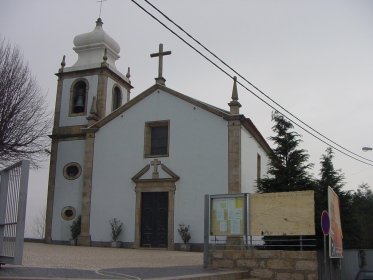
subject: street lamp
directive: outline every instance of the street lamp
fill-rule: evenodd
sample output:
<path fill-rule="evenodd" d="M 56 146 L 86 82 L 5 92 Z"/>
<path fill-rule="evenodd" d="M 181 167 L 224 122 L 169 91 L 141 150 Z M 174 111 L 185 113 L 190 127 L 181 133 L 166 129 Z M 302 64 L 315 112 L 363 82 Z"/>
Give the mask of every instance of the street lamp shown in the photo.
<path fill-rule="evenodd" d="M 364 152 L 371 151 L 373 150 L 373 148 L 369 147 L 362 147 L 362 149 Z"/>

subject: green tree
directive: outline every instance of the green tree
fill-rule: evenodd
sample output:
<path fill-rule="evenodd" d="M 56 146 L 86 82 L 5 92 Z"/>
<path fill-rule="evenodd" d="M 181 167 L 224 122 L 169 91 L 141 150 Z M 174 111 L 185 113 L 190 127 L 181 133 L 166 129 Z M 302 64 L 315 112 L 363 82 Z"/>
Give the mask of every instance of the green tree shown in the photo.
<path fill-rule="evenodd" d="M 305 190 L 314 188 L 314 182 L 308 170 L 314 165 L 307 163 L 309 156 L 304 149 L 299 148 L 299 146 L 302 141 L 299 134 L 293 131 L 293 124 L 280 114 L 277 112 L 272 113 L 272 120 L 276 123 L 271 129 L 277 134 L 269 138 L 274 142 L 275 146 L 272 154 L 269 156 L 270 160 L 269 164 L 268 175 L 258 181 L 257 191 L 261 193 L 272 192 L 281 192 Z"/>
<path fill-rule="evenodd" d="M 316 225 L 317 235 L 322 234 L 320 227 L 317 225 L 320 225 L 320 218 L 322 210 L 328 210 L 328 187 L 332 188 L 340 198 L 343 193 L 342 188 L 344 185 L 344 176 L 340 170 L 335 170 L 333 163 L 334 154 L 332 149 L 329 146 L 321 157 L 320 166 L 321 164 L 320 174 L 319 172 L 320 178 L 317 182 L 317 185 L 315 189 L 316 209 Z"/>
<path fill-rule="evenodd" d="M 358 226 L 352 229 L 357 236 L 357 242 L 353 243 L 353 248 L 358 249 L 373 249 L 373 193 L 371 187 L 366 184 L 362 184 L 352 195 L 352 206 L 349 214 L 352 219 L 356 220 Z"/>
<path fill-rule="evenodd" d="M 322 155 L 320 163 L 321 165 L 320 175 L 321 177 L 319 181 L 318 179 L 319 186 L 325 194 L 327 194 L 327 190 L 329 186 L 338 194 L 339 194 L 343 193 L 342 189 L 344 185 L 344 174 L 340 171 L 342 170 L 335 170 L 333 163 L 334 154 L 332 148 L 328 147 L 326 150 L 324 155 Z"/>
<path fill-rule="evenodd" d="M 323 210 L 328 210 L 328 187 L 331 187 L 338 196 L 339 197 L 340 207 L 341 221 L 345 246 L 353 246 L 352 244 L 356 243 L 357 237 L 353 230 L 356 226 L 356 220 L 352 219 L 350 213 L 352 202 L 352 197 L 350 192 L 343 191 L 342 189 L 344 185 L 344 175 L 341 170 L 336 170 L 333 163 L 334 153 L 332 149 L 329 146 L 321 157 L 320 163 L 321 167 L 319 174 L 321 178 L 317 180 L 317 185 L 315 189 L 315 217 L 316 235 L 321 236 L 323 235 L 320 224 L 321 214 Z"/>

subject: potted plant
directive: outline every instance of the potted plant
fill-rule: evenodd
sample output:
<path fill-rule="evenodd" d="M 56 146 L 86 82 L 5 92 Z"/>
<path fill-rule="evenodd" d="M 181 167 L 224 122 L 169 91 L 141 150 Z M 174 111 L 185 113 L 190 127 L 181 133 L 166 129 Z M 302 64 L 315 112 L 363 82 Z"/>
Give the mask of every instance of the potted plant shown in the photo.
<path fill-rule="evenodd" d="M 190 225 L 187 225 L 187 227 L 184 223 L 180 223 L 178 228 L 178 232 L 180 236 L 183 241 L 183 244 L 180 245 L 180 249 L 184 251 L 190 251 L 190 246 L 189 242 L 191 238 L 190 229 Z"/>
<path fill-rule="evenodd" d="M 79 215 L 77 219 L 73 221 L 71 225 L 70 224 L 71 237 L 70 244 L 72 245 L 76 245 L 78 236 L 80 235 L 81 231 L 81 216 Z"/>
<path fill-rule="evenodd" d="M 119 243 L 118 239 L 123 230 L 123 223 L 118 219 L 114 218 L 110 220 L 111 232 L 112 241 L 111 246 L 114 247 L 120 247 L 120 243 Z"/>

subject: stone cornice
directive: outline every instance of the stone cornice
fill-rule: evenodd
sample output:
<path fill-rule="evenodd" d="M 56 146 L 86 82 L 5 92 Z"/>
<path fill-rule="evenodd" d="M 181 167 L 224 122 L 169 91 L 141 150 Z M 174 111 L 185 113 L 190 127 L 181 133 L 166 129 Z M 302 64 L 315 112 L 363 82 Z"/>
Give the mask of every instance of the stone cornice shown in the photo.
<path fill-rule="evenodd" d="M 112 70 L 106 65 L 102 63 L 102 67 L 91 68 L 78 70 L 75 70 L 67 72 L 59 72 L 55 74 L 59 79 L 64 78 L 76 78 L 84 76 L 98 75 L 103 73 L 107 75 L 118 83 L 130 89 L 134 88 L 133 87 L 129 82 L 124 79 L 119 75 Z"/>
<path fill-rule="evenodd" d="M 246 119 L 244 115 L 238 114 L 240 115 L 229 115 L 223 118 L 226 120 L 229 121 L 237 121 L 237 120 L 242 122 Z"/>
<path fill-rule="evenodd" d="M 157 90 L 161 90 L 176 97 L 185 101 L 193 105 L 216 115 L 220 117 L 229 117 L 230 113 L 227 111 L 218 108 L 203 102 L 195 99 L 173 90 L 159 84 L 155 84 L 143 92 L 138 95 L 122 106 L 110 114 L 93 125 L 91 127 L 101 127 L 115 118 L 120 115 L 124 113 L 133 106 L 135 105 L 148 96 L 152 94 Z"/>
<path fill-rule="evenodd" d="M 166 166 L 163 164 L 160 165 L 162 170 L 171 177 L 169 178 L 159 178 L 145 179 L 141 179 L 141 177 L 147 173 L 150 169 L 150 164 L 148 164 L 143 168 L 136 174 L 131 178 L 133 182 L 137 183 L 142 182 L 175 182 L 179 180 L 181 178 L 177 175 Z"/>

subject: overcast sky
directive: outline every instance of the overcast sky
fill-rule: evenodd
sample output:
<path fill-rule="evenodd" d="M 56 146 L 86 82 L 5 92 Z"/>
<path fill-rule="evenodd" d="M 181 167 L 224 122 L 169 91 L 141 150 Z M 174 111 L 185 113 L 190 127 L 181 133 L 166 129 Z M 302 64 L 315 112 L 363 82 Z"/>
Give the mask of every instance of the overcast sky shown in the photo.
<path fill-rule="evenodd" d="M 190 0 L 186 1 L 164 0 L 150 1 L 209 48 L 246 78 L 300 119 L 342 146 L 373 161 L 373 152 L 361 152 L 363 146 L 373 146 L 373 1 L 277 0 Z M 172 50 L 172 55 L 164 58 L 164 75 L 167 87 L 227 110 L 232 88 L 232 80 L 203 59 L 190 48 L 128 0 L 109 0 L 103 3 L 102 16 L 104 30 L 120 44 L 121 50 L 117 68 L 124 73 L 131 67 L 132 97 L 137 95 L 152 85 L 157 74 L 157 60 L 150 58 L 149 54 L 158 51 L 158 43 L 164 43 L 164 50 Z M 74 36 L 93 30 L 99 11 L 99 3 L 95 0 L 66 0 L 62 1 L 40 0 L 0 0 L 0 35 L 20 48 L 42 90 L 47 95 L 50 111 L 54 110 L 57 77 L 53 74 L 59 70 L 62 55 L 66 55 L 66 66 L 72 66 L 78 57 L 72 49 Z M 241 112 L 251 119 L 266 139 L 272 135 L 271 109 L 239 85 L 239 100 L 242 105 Z M 46 204 L 48 162 L 44 168 L 30 174 L 27 222 L 27 235 L 32 236 L 31 225 L 35 217 Z M 373 167 L 356 161 L 335 151 L 334 168 L 342 169 L 346 178 L 346 189 L 356 189 L 363 181 L 373 186 Z M 320 169 L 319 161 L 327 146 L 296 127 L 296 129 L 303 137 L 302 147 L 310 153 L 310 161 L 316 165 L 313 172 L 317 177 Z M 142 5 L 156 14 L 143 0 L 136 0 Z"/>

